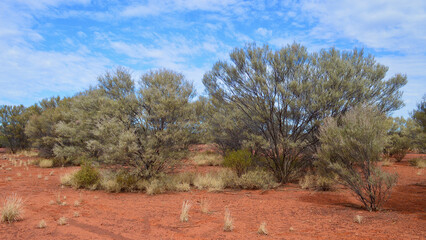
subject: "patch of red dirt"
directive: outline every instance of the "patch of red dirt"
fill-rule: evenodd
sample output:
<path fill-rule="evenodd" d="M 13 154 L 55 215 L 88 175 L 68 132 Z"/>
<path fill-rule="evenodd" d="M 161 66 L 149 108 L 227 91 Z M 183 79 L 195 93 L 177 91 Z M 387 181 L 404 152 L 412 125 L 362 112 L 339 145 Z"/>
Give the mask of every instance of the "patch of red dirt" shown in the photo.
<path fill-rule="evenodd" d="M 426 172 L 417 173 L 422 170 L 407 165 L 405 160 L 384 169 L 399 173 L 399 183 L 394 189 L 391 197 L 381 212 L 369 212 L 364 210 L 348 190 L 341 188 L 333 192 L 317 192 L 302 190 L 295 184 L 289 184 L 276 190 L 264 191 L 227 191 L 216 193 L 194 190 L 184 193 L 172 193 L 150 196 L 143 193 L 108 193 L 101 191 L 76 190 L 69 188 L 60 188 L 59 175 L 78 169 L 74 167 L 68 168 L 44 169 L 33 166 L 11 166 L 8 160 L 12 155 L 0 154 L 0 164 L 9 164 L 0 170 L 0 199 L 15 192 L 25 200 L 25 213 L 22 221 L 10 224 L 0 223 L 0 239 L 163 239 L 347 239 L 423 239 L 426 234 L 426 197 L 425 190 Z M 231 232 L 223 232 L 223 220 L 225 207 L 229 208 L 235 224 L 235 229 Z M 193 205 L 189 212 L 190 216 L 189 221 L 185 223 L 178 221 L 183 200 L 190 200 Z M 200 199 L 207 199 L 210 203 L 211 214 L 202 214 L 199 205 Z M 262 221 L 267 222 L 268 236 L 259 236 L 256 231 Z M 50 204 L 50 200 L 56 200 L 58 193 L 67 205 Z M 59 226 L 56 221 L 61 217 L 67 217 L 68 225 Z M 353 223 L 354 215 L 364 216 L 363 224 Z M 44 229 L 37 229 L 38 224 L 43 218 L 48 226 Z M 80 206 L 74 206 L 74 201 L 82 199 Z M 80 216 L 74 218 L 74 212 L 78 212 Z M 19 157 L 18 161 L 23 159 L 28 160 L 29 158 Z M 6 181 L 9 176 L 12 181 Z"/>

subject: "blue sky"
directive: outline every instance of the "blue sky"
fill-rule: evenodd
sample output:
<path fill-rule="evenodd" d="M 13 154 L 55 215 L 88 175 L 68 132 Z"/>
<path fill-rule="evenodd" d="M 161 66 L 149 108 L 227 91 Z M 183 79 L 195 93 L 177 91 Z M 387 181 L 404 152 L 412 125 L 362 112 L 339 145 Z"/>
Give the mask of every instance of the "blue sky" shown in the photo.
<path fill-rule="evenodd" d="M 266 43 L 276 49 L 295 41 L 305 45 L 310 52 L 334 46 L 343 50 L 362 48 L 376 56 L 377 61 L 389 67 L 388 77 L 398 73 L 405 73 L 408 77 L 408 84 L 403 88 L 405 107 L 393 114 L 397 116 L 407 116 L 426 93 L 426 0 L 397 1 L 391 0 L 277 1 L 248 1 L 226 0 L 219 1 L 197 0 L 156 0 L 152 1 L 78 0 L 1 0 L 0 8 L 0 104 L 23 104 L 28 106 L 44 98 L 57 95 L 70 96 L 96 83 L 96 78 L 107 70 L 120 65 L 130 67 L 136 79 L 148 69 L 167 68 L 183 73 L 195 86 L 198 93 L 203 93 L 202 76 L 217 60 L 226 60 L 230 51 L 236 47 L 243 47 L 246 43 L 255 42 L 260 45 Z"/>

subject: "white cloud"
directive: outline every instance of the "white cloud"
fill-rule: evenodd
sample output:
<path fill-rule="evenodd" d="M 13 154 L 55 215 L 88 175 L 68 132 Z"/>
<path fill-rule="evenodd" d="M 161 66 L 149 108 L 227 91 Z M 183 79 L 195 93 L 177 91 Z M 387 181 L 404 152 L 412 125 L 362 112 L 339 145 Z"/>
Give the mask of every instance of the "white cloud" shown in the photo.
<path fill-rule="evenodd" d="M 346 38 L 356 40 L 368 47 L 379 49 L 384 49 L 390 51 L 402 51 L 407 52 L 426 51 L 426 46 L 424 43 L 426 39 L 426 2 L 422 0 L 399 1 L 399 0 L 380 1 L 362 0 L 355 1 L 349 0 L 343 0 L 315 1 L 303 1 L 301 9 L 305 14 L 303 16 L 310 15 L 317 19 L 317 23 L 311 32 L 313 37 L 319 39 L 333 39 Z"/>
<path fill-rule="evenodd" d="M 258 28 L 255 32 L 257 32 L 255 33 L 262 36 L 263 37 L 267 37 L 271 35 L 272 35 L 272 30 L 269 30 L 265 28 L 260 27 L 262 28 Z"/>

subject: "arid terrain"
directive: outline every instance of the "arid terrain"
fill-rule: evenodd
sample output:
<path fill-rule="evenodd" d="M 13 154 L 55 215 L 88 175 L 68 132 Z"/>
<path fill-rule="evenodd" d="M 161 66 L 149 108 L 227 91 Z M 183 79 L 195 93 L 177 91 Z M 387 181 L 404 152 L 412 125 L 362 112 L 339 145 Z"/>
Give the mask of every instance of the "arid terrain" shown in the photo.
<path fill-rule="evenodd" d="M 27 161 L 33 157 L 11 155 L 1 151 L 0 156 L 0 164 L 6 165 L 0 172 L 0 198 L 2 199 L 15 192 L 25 200 L 24 208 L 25 212 L 22 220 L 11 224 L 0 223 L 0 239 L 287 239 L 426 239 L 426 171 L 409 165 L 407 160 L 420 155 L 409 154 L 403 161 L 383 168 L 399 174 L 399 181 L 381 212 L 366 212 L 348 190 L 341 187 L 332 192 L 320 192 L 303 190 L 296 184 L 287 184 L 274 190 L 262 191 L 246 191 L 226 190 L 222 192 L 210 192 L 197 190 L 181 193 L 170 193 L 151 196 L 141 193 L 108 193 L 101 191 L 77 190 L 70 188 L 61 188 L 59 179 L 60 175 L 77 169 L 77 167 L 55 168 L 40 168 L 36 166 L 25 166 L 19 161 Z M 223 232 L 224 208 L 228 207 L 234 220 L 235 229 L 231 232 Z M 179 220 L 183 200 L 189 200 L 192 204 L 189 214 L 189 221 L 184 223 Z M 210 214 L 201 213 L 199 204 L 202 198 L 210 202 Z M 263 221 L 267 223 L 268 236 L 261 236 L 256 232 Z M 209 167 L 193 167 L 189 161 L 183 170 L 207 171 Z M 60 226 L 57 222 L 60 217 L 68 218 L 67 224 Z M 48 227 L 41 229 L 37 228 L 42 218 Z M 354 222 L 356 214 L 364 218 L 361 223 Z M 61 201 L 67 204 L 56 204 L 59 193 Z M 10 159 L 16 160 L 17 166 L 11 165 Z M 75 201 L 80 201 L 79 207 L 74 205 Z"/>

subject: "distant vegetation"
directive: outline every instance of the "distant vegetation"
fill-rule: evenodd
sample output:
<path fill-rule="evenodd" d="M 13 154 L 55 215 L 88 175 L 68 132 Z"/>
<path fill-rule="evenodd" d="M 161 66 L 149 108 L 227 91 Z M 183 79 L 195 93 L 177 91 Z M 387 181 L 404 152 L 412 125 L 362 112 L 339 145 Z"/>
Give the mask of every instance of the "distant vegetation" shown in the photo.
<path fill-rule="evenodd" d="M 143 189 L 154 193 L 172 189 L 186 189 L 190 186 L 222 189 L 231 186 L 253 189 L 274 187 L 271 182 L 284 183 L 301 180 L 301 184 L 309 188 L 329 190 L 335 182 L 349 186 L 369 210 L 378 210 L 397 178 L 382 172 L 376 163 L 384 156 L 400 161 L 408 151 L 426 152 L 425 111 L 425 96 L 409 119 L 388 117 L 403 105 L 400 89 L 407 83 L 407 76 L 399 74 L 385 79 L 388 68 L 376 62 L 373 56 L 365 54 L 362 50 L 340 51 L 334 48 L 311 53 L 303 46 L 295 43 L 275 51 L 266 45 L 261 47 L 251 44 L 232 50 L 229 61 L 218 61 L 204 76 L 203 81 L 207 94 L 197 99 L 193 85 L 181 74 L 167 69 L 153 70 L 143 74 L 137 82 L 126 68 L 118 67 L 99 76 L 97 85 L 68 98 L 52 97 L 27 108 L 21 106 L 0 106 L 0 144 L 14 152 L 32 147 L 37 149 L 40 156 L 51 160 L 42 162 L 44 167 L 84 164 L 82 170 L 64 180 L 69 186 L 94 188 L 100 186 L 109 191 L 117 191 Z M 191 157 L 198 165 L 222 165 L 231 169 L 235 175 L 232 181 L 217 178 L 220 174 L 193 177 L 190 181 L 177 181 L 172 188 L 165 176 L 187 156 L 189 144 L 212 143 L 219 147 L 221 156 L 205 154 Z M 384 194 L 373 200 L 371 194 L 360 189 L 376 189 Z M 112 167 L 108 176 L 92 166 Z"/>

